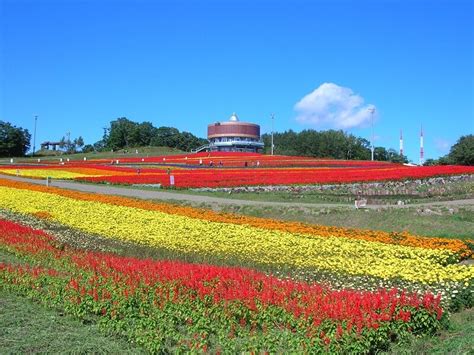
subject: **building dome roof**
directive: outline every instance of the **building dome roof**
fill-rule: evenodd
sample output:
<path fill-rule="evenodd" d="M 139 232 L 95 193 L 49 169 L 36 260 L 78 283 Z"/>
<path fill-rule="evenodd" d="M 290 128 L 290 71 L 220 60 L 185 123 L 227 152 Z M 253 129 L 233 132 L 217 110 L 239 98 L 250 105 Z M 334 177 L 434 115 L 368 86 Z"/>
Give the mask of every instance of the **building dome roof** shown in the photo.
<path fill-rule="evenodd" d="M 229 121 L 234 122 L 238 122 L 239 120 L 237 114 L 234 112 L 229 119 Z"/>

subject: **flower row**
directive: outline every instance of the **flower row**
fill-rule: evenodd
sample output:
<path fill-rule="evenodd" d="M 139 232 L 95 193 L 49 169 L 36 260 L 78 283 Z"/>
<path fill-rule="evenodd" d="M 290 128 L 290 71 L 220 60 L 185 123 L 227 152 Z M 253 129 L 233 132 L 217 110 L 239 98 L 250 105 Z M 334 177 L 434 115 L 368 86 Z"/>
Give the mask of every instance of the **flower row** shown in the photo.
<path fill-rule="evenodd" d="M 430 237 L 423 237 L 412 235 L 406 232 L 402 233 L 392 233 L 381 231 L 365 230 L 350 228 L 352 229 L 331 226 L 313 225 L 297 222 L 283 221 L 238 215 L 228 213 L 216 212 L 209 210 L 163 203 L 152 202 L 121 197 L 86 193 L 13 181 L 0 179 L 0 185 L 7 187 L 50 193 L 78 200 L 93 201 L 102 203 L 136 208 L 145 210 L 162 212 L 168 214 L 173 214 L 215 222 L 244 225 L 271 230 L 276 230 L 322 237 L 338 237 L 378 242 L 382 243 L 433 249 L 446 249 L 454 252 L 463 259 L 472 256 L 472 250 L 462 240 Z"/>
<path fill-rule="evenodd" d="M 410 179 L 419 179 L 445 175 L 468 174 L 474 173 L 474 167 L 456 166 L 414 167 L 406 167 L 399 166 L 383 168 L 308 168 L 278 168 L 268 169 L 264 168 L 230 169 L 184 169 L 177 171 L 173 171 L 174 179 L 174 186 L 179 188 L 224 187 L 255 185 L 280 185 L 303 184 L 329 184 Z M 81 177 L 77 179 L 92 182 L 122 184 L 158 184 L 169 187 L 171 182 L 167 173 L 163 171 L 158 172 L 142 171 L 141 174 L 98 176 L 89 176 Z"/>
<path fill-rule="evenodd" d="M 21 293 L 56 307 L 60 306 L 70 313 L 83 318 L 96 315 L 102 325 L 110 331 L 125 334 L 130 340 L 143 346 L 150 352 L 194 349 L 220 351 L 283 351 L 338 352 L 343 351 L 369 352 L 388 345 L 391 337 L 413 332 L 428 334 L 439 328 L 443 311 L 440 305 L 440 298 L 430 294 L 420 295 L 382 289 L 375 292 L 333 291 L 321 285 L 283 280 L 246 269 L 191 264 L 169 261 L 144 260 L 56 247 L 56 241 L 46 233 L 0 219 L 0 249 L 14 254 L 23 261 L 14 265 L 0 264 L 0 287 Z"/>
<path fill-rule="evenodd" d="M 45 213 L 53 220 L 70 227 L 106 237 L 160 248 L 184 254 L 195 253 L 217 257 L 223 260 L 239 260 L 264 265 L 321 271 L 328 271 L 356 275 L 366 275 L 387 279 L 402 279 L 416 282 L 433 283 L 454 281 L 459 282 L 470 282 L 474 276 L 474 270 L 464 265 L 451 264 L 460 259 L 457 254 L 447 249 L 431 249 L 390 244 L 343 237 L 322 236 L 257 227 L 251 225 L 226 223 L 158 211 L 63 196 L 51 193 L 0 186 L 0 206 L 13 211 L 30 214 Z"/>

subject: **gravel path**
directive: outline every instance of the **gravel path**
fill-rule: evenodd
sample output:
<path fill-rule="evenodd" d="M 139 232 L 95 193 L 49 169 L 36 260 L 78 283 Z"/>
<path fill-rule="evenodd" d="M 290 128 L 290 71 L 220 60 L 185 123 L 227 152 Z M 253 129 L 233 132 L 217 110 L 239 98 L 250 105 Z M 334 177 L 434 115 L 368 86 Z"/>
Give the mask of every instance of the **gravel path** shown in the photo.
<path fill-rule="evenodd" d="M 201 195 L 193 195 L 174 192 L 148 190 L 144 190 L 135 188 L 117 187 L 109 185 L 95 185 L 75 182 L 62 180 L 53 180 L 50 186 L 67 189 L 93 193 L 131 197 L 143 199 L 151 199 L 183 201 L 198 203 L 219 204 L 225 204 L 245 206 L 293 207 L 319 207 L 323 208 L 338 207 L 353 207 L 353 204 L 333 203 L 306 203 L 284 202 L 258 201 L 234 199 L 213 197 Z M 439 206 L 449 206 L 474 205 L 474 199 L 467 199 L 463 200 L 440 201 L 412 204 L 402 206 L 394 205 L 367 205 L 367 208 L 374 209 L 387 207 L 396 208 Z M 0 174 L 0 178 L 8 179 L 42 185 L 46 184 L 45 180 L 32 179 L 14 176 Z"/>

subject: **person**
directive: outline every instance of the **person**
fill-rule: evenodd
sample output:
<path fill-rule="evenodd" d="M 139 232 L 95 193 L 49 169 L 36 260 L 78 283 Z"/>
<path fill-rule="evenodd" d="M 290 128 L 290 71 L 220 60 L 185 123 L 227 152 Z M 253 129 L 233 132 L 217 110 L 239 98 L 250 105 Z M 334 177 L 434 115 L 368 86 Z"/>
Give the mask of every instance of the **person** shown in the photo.
<path fill-rule="evenodd" d="M 219 162 L 219 167 L 222 167 L 223 165 L 223 163 L 221 159 Z"/>
<path fill-rule="evenodd" d="M 170 175 L 171 175 L 171 169 L 169 168 L 167 168 L 167 174 Z"/>
<path fill-rule="evenodd" d="M 203 162 L 201 158 L 199 161 L 199 165 L 202 166 L 203 164 Z"/>
<path fill-rule="evenodd" d="M 244 163 L 244 167 L 248 167 L 248 163 L 246 160 Z"/>
<path fill-rule="evenodd" d="M 212 159 L 209 164 L 210 167 L 214 167 L 212 166 L 214 165 Z"/>
<path fill-rule="evenodd" d="M 139 169 L 141 168 L 137 168 L 137 175 L 140 175 L 141 170 Z"/>
<path fill-rule="evenodd" d="M 259 165 L 260 167 L 260 162 L 258 160 L 256 164 L 258 169 Z"/>

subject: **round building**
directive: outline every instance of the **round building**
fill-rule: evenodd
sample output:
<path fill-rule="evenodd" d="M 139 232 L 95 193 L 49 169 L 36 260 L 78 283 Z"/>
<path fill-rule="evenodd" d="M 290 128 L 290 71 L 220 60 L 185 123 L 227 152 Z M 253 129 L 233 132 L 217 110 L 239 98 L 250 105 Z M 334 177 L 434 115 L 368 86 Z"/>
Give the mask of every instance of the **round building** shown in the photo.
<path fill-rule="evenodd" d="M 224 122 L 218 122 L 208 125 L 209 151 L 238 152 L 261 152 L 264 145 L 260 138 L 260 126 L 256 124 L 245 122 L 240 122 L 237 115 L 233 113 L 229 120 Z"/>

